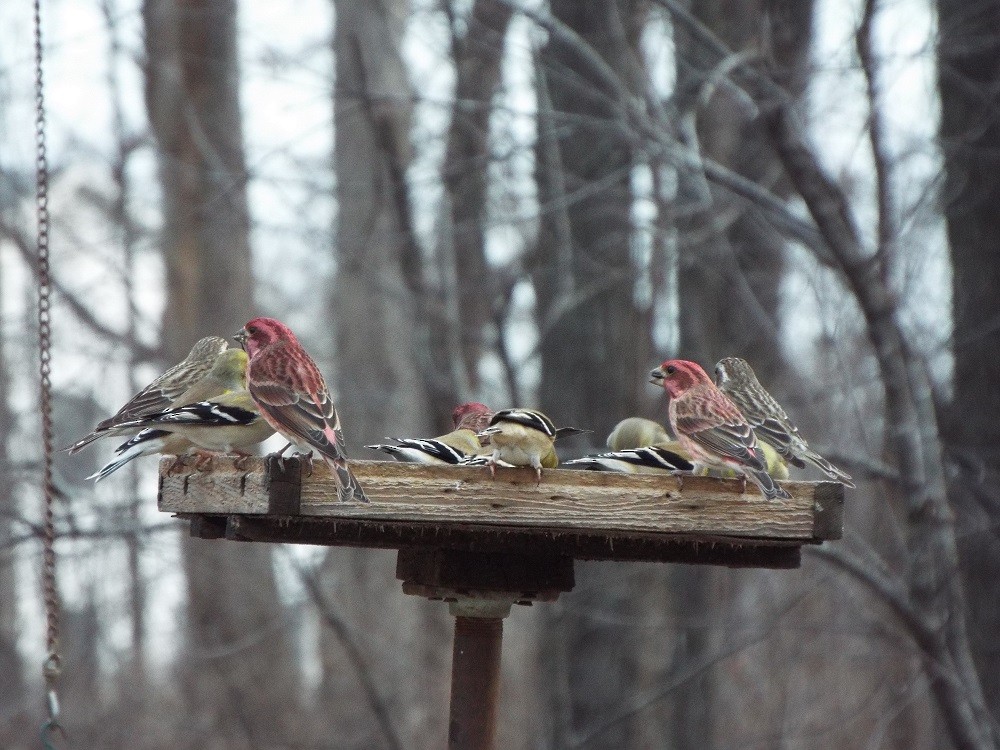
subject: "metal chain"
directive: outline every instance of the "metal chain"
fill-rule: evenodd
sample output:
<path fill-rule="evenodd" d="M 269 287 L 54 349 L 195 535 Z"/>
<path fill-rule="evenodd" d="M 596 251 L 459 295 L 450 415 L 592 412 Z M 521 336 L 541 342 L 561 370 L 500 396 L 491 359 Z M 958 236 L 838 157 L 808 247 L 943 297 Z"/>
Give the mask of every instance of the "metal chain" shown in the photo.
<path fill-rule="evenodd" d="M 59 605 L 56 584 L 55 533 L 54 525 L 53 440 L 51 389 L 51 346 L 49 236 L 50 223 L 48 207 L 48 170 L 45 131 L 45 109 L 44 105 L 41 0 L 34 0 L 35 105 L 36 170 L 37 251 L 38 284 L 39 290 L 38 308 L 40 404 L 43 459 L 43 590 L 46 614 L 46 641 L 47 655 L 43 668 L 46 687 L 48 718 L 42 729 L 43 744 L 49 746 L 52 733 L 60 731 L 57 683 L 62 668 L 58 645 Z"/>

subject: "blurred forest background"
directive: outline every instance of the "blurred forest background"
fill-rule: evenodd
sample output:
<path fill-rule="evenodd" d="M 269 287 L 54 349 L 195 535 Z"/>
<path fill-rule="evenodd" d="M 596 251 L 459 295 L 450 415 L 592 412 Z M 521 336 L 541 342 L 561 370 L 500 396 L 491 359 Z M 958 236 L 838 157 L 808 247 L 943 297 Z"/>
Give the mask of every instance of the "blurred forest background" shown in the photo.
<path fill-rule="evenodd" d="M 59 446 L 83 434 L 205 334 L 232 336 L 253 313 L 281 317 L 302 337 L 337 393 L 352 458 L 382 436 L 440 434 L 459 401 L 542 407 L 557 423 L 592 428 L 594 447 L 621 416 L 666 417 L 666 404 L 645 373 L 669 354 L 711 365 L 723 355 L 745 356 L 816 447 L 859 479 L 847 497 L 845 540 L 806 552 L 801 570 L 770 572 L 637 564 L 577 564 L 577 589 L 555 603 L 517 609 L 506 623 L 501 748 L 994 748 L 1000 745 L 1000 376 L 1000 0 L 461 0 L 304 0 L 294 3 L 212 0 L 49 0 L 44 10 L 53 229 L 56 431 Z M 254 545 L 188 539 L 185 525 L 155 512 L 155 462 L 148 460 L 96 487 L 82 479 L 109 456 L 112 443 L 58 458 L 57 524 L 65 672 L 61 687 L 65 723 L 76 748 L 437 748 L 444 744 L 451 627 L 445 606 L 401 595 L 391 552 Z M 33 110 L 30 3 L 2 3 L 0 26 L 0 747 L 35 748 L 42 707 L 37 387 L 34 318 Z"/>

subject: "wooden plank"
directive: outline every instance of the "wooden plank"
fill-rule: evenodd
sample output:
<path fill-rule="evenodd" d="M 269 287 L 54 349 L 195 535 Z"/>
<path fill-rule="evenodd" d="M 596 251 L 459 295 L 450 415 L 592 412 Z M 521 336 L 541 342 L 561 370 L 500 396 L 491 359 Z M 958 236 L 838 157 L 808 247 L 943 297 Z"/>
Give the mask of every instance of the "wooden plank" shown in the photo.
<path fill-rule="evenodd" d="M 664 533 L 810 542 L 839 537 L 842 524 L 843 486 L 829 482 L 782 482 L 792 496 L 791 500 L 767 502 L 751 484 L 744 493 L 741 481 L 699 477 L 660 477 L 566 470 L 546 470 L 539 485 L 529 469 L 498 469 L 495 481 L 486 469 L 467 467 L 429 467 L 391 462 L 352 461 L 352 468 L 372 500 L 370 504 L 337 503 L 335 485 L 325 465 L 318 462 L 302 477 L 299 514 L 345 520 L 516 527 L 535 527 L 605 533 Z M 210 471 L 198 472 L 189 464 L 168 475 L 162 463 L 159 508 L 170 513 L 265 514 L 284 507 L 287 515 L 295 510 L 287 495 L 277 504 L 271 496 L 275 486 L 288 493 L 288 483 L 270 483 L 262 459 L 247 459 L 239 469 L 229 457 L 216 458 Z"/>
<path fill-rule="evenodd" d="M 723 536 L 627 532 L 588 531 L 536 527 L 508 527 L 493 525 L 459 524 L 438 525 L 421 522 L 347 519 L 311 516 L 292 516 L 280 517 L 257 515 L 210 516 L 182 514 L 181 518 L 191 518 L 193 535 L 196 520 L 199 528 L 213 528 L 212 539 L 223 535 L 229 540 L 396 549 L 408 548 L 440 548 L 485 553 L 563 556 L 581 560 L 644 561 L 780 569 L 797 568 L 800 563 L 800 542 L 792 540 L 761 540 L 728 538 Z M 219 523 L 224 525 L 224 533 L 214 531 Z"/>

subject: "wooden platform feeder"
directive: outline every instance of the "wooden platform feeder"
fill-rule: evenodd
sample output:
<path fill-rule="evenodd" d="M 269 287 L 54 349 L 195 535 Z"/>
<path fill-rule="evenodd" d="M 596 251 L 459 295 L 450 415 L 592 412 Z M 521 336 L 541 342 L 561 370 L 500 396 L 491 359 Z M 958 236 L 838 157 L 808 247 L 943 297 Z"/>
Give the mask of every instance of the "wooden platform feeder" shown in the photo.
<path fill-rule="evenodd" d="M 512 605 L 551 600 L 574 587 L 574 560 L 648 561 L 764 568 L 798 568 L 801 546 L 841 538 L 844 486 L 835 482 L 782 482 L 792 499 L 768 503 L 751 484 L 745 491 L 742 481 L 697 477 L 672 477 L 547 469 L 539 485 L 530 469 L 498 469 L 494 481 L 486 468 L 429 467 L 389 462 L 352 461 L 352 468 L 372 502 L 368 504 L 341 504 L 326 466 L 317 461 L 311 473 L 298 460 L 246 459 L 239 463 L 222 456 L 204 472 L 166 458 L 160 463 L 159 509 L 190 520 L 192 536 L 210 539 L 398 549 L 396 574 L 405 593 L 446 601 L 456 619 L 453 649 L 449 748 L 482 750 L 493 747 L 498 706 L 502 622 Z"/>

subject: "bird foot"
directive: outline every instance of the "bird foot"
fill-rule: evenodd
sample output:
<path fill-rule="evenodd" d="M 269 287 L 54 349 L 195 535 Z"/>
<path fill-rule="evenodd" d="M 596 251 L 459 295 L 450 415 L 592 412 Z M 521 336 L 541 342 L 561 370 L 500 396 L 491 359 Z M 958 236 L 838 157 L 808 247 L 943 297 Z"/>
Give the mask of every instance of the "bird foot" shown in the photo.
<path fill-rule="evenodd" d="M 307 452 L 309 453 L 301 453 L 296 455 L 302 462 L 305 469 L 304 477 L 308 478 L 312 476 L 314 468 L 314 455 L 312 451 Z"/>
<path fill-rule="evenodd" d="M 167 475 L 172 475 L 177 470 L 185 466 L 185 461 L 183 456 L 177 455 L 166 470 Z"/>
<path fill-rule="evenodd" d="M 211 471 L 213 462 L 214 455 L 210 452 L 202 451 L 196 451 L 195 454 L 196 457 L 194 467 L 197 472 L 207 471 Z"/>
<path fill-rule="evenodd" d="M 693 473 L 689 471 L 679 470 L 674 470 L 670 473 L 677 480 L 677 484 L 678 492 L 682 492 L 684 487 L 684 477 L 693 476 Z"/>
<path fill-rule="evenodd" d="M 233 462 L 233 467 L 239 471 L 246 471 L 246 462 L 251 456 L 251 454 L 241 451 L 234 451 L 236 457 Z"/>
<path fill-rule="evenodd" d="M 747 481 L 745 475 L 741 477 L 742 485 L 741 494 L 746 494 L 747 486 Z"/>

